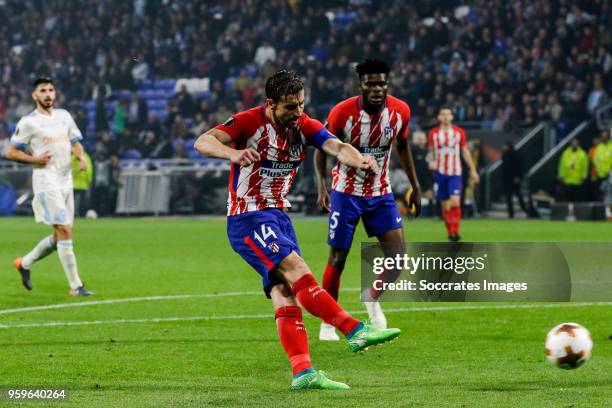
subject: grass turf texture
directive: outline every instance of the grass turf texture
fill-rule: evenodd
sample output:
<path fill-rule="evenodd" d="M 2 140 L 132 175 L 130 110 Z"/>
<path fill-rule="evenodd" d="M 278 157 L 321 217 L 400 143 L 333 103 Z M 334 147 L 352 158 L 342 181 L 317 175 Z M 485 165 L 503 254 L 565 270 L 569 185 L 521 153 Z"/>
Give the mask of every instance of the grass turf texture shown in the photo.
<path fill-rule="evenodd" d="M 346 342 L 318 342 L 319 319 L 306 317 L 314 366 L 327 372 L 332 379 L 350 384 L 352 390 L 336 392 L 290 392 L 290 367 L 277 338 L 271 303 L 260 294 L 260 277 L 228 246 L 224 219 L 149 219 L 77 220 L 74 242 L 82 278 L 97 295 L 93 298 L 69 299 L 67 284 L 56 253 L 33 266 L 33 292 L 25 292 L 11 263 L 15 256 L 24 254 L 50 230 L 25 219 L 0 219 L 0 266 L 0 309 L 144 296 L 238 292 L 252 293 L 244 296 L 179 298 L 0 314 L 0 325 L 54 322 L 206 316 L 256 315 L 248 318 L 0 329 L 0 387 L 66 387 L 70 393 L 69 401 L 61 406 L 351 406 L 462 406 L 469 407 L 512 406 L 607 407 L 612 399 L 612 343 L 612 306 L 601 306 L 513 309 L 440 310 L 387 313 L 390 326 L 403 329 L 400 339 L 357 356 L 350 353 Z M 611 224 L 478 220 L 462 222 L 462 235 L 465 241 L 612 241 Z M 548 329 L 566 320 L 582 323 L 592 332 L 595 345 L 593 358 L 579 370 L 565 371 L 546 364 L 542 345 Z M 326 221 L 322 219 L 297 219 L 295 225 L 305 258 L 319 280 L 326 261 Z M 428 220 L 405 223 L 407 239 L 414 241 L 438 241 L 446 239 L 442 222 Z M 359 287 L 359 250 L 351 252 L 342 282 L 343 288 Z M 340 300 L 345 309 L 365 313 L 356 290 L 341 292 Z M 398 303 L 382 305 L 386 308 L 460 306 L 464 304 L 417 304 Z M 360 226 L 355 243 L 367 239 Z"/>

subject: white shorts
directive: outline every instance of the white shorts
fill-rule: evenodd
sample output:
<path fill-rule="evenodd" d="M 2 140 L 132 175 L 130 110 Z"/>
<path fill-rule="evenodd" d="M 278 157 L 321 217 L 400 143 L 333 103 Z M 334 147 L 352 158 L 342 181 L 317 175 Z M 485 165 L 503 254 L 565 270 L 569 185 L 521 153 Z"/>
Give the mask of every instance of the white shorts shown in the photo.
<path fill-rule="evenodd" d="M 36 223 L 44 222 L 49 225 L 72 225 L 74 217 L 74 197 L 72 188 L 71 189 L 57 190 L 43 192 L 35 194 L 32 203 Z"/>

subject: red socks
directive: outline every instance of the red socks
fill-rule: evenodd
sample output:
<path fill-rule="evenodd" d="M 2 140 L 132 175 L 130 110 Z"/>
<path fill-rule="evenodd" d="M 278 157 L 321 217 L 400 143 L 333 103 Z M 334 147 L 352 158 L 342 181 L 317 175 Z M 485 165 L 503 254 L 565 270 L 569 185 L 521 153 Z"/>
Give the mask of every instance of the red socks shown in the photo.
<path fill-rule="evenodd" d="M 339 306 L 330 294 L 319 286 L 312 274 L 306 274 L 296 281 L 292 286 L 291 290 L 304 308 L 310 313 L 322 319 L 327 323 L 332 325 L 346 335 L 358 326 L 360 322 L 352 317 Z"/>
<path fill-rule="evenodd" d="M 442 209 L 442 216 L 445 222 L 446 227 L 448 232 L 448 235 L 459 234 L 461 215 L 461 206 L 452 207 L 448 210 Z"/>
<path fill-rule="evenodd" d="M 452 235 L 451 220 L 451 216 L 452 208 L 447 210 L 447 209 L 442 208 L 442 217 L 445 223 L 446 228 L 449 236 Z"/>
<path fill-rule="evenodd" d="M 277 309 L 275 313 L 276 322 L 279 338 L 289 358 L 291 365 L 293 374 L 295 375 L 307 369 L 312 368 L 309 352 L 307 334 L 303 322 L 301 309 L 296 306 L 288 306 Z"/>
<path fill-rule="evenodd" d="M 452 228 L 454 234 L 459 234 L 460 223 L 461 217 L 461 206 L 456 206 L 458 207 L 453 207 L 450 209 Z"/>
<path fill-rule="evenodd" d="M 323 287 L 329 294 L 333 299 L 338 300 L 340 283 L 341 276 L 341 272 L 337 267 L 332 265 L 328 263 L 325 269 L 323 276 Z"/>

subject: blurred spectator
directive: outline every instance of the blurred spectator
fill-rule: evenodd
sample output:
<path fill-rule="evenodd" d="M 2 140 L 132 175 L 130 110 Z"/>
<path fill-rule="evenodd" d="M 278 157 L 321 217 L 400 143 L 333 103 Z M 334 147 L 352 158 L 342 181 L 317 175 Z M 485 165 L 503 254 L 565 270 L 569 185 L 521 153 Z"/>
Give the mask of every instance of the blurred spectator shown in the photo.
<path fill-rule="evenodd" d="M 583 201 L 583 186 L 588 174 L 588 157 L 586 153 L 582 148 L 577 139 L 572 139 L 570 146 L 565 149 L 560 158 L 558 169 L 558 177 L 564 188 L 565 199 L 570 202 Z"/>
<path fill-rule="evenodd" d="M 512 142 L 509 141 L 504 144 L 503 148 L 501 169 L 504 194 L 506 198 L 507 208 L 509 218 L 514 218 L 514 214 L 513 197 L 516 196 L 519 202 L 520 207 L 527 215 L 528 211 L 521 190 L 521 184 L 524 173 L 524 167 L 521 158 L 517 153 Z"/>
<path fill-rule="evenodd" d="M 111 135 L 109 131 L 104 131 L 100 133 L 100 137 L 99 139 L 104 149 L 104 157 L 107 158 L 113 155 L 118 155 L 119 149 L 118 143 L 115 138 Z"/>
<path fill-rule="evenodd" d="M 86 140 L 84 141 L 87 142 L 87 131 L 89 122 L 86 111 L 81 106 L 77 105 L 69 109 L 73 116 L 75 122 L 77 126 L 83 134 L 83 136 Z"/>
<path fill-rule="evenodd" d="M 103 79 L 105 78 L 100 78 L 97 84 L 94 86 L 91 97 L 91 100 L 97 101 L 101 98 L 105 100 L 109 99 L 112 94 L 111 86 Z"/>
<path fill-rule="evenodd" d="M 588 195 L 589 201 L 597 201 L 599 196 L 599 187 L 597 171 L 594 162 L 595 155 L 597 147 L 601 142 L 601 139 L 598 137 L 593 137 L 592 144 L 587 153 L 589 160 L 589 166 L 588 189 Z M 602 132 L 605 133 L 606 131 Z"/>
<path fill-rule="evenodd" d="M 144 59 L 142 55 L 137 56 L 139 57 L 133 58 L 136 63 L 131 70 L 132 77 L 135 81 L 140 80 L 144 80 L 150 76 L 150 70 L 149 65 Z"/>
<path fill-rule="evenodd" d="M 587 104 L 587 109 L 591 114 L 595 114 L 597 108 L 606 103 L 608 99 L 608 97 L 602 86 L 602 79 L 600 73 L 594 76 L 593 87 L 588 97 Z"/>
<path fill-rule="evenodd" d="M 174 144 L 174 153 L 172 157 L 174 159 L 186 159 L 188 158 L 187 153 L 184 146 L 184 142 L 180 141 L 176 141 Z"/>
<path fill-rule="evenodd" d="M 218 108 L 216 112 L 212 115 L 211 116 L 210 121 L 212 126 L 215 126 L 224 122 L 231 117 L 232 113 L 227 109 L 226 105 L 222 104 Z"/>
<path fill-rule="evenodd" d="M 99 94 L 95 102 L 95 127 L 96 131 L 106 131 L 109 129 L 107 108 L 105 98 L 100 95 Z"/>
<path fill-rule="evenodd" d="M 430 207 L 433 205 L 433 174 L 429 169 L 427 158 L 428 149 L 427 146 L 427 137 L 425 133 L 421 131 L 415 131 L 413 134 L 413 142 L 411 145 L 411 150 L 415 167 L 417 178 L 421 186 L 424 214 L 422 215 L 429 215 L 433 214 L 433 208 Z"/>
<path fill-rule="evenodd" d="M 155 159 L 167 159 L 172 158 L 174 153 L 174 149 L 171 142 L 167 136 L 161 136 L 161 140 L 156 144 L 154 149 L 149 154 L 148 158 Z"/>
<path fill-rule="evenodd" d="M 175 97 L 175 101 L 178 108 L 178 113 L 184 117 L 188 117 L 190 118 L 194 116 L 196 106 L 192 96 L 187 90 L 187 87 L 184 85 L 182 85 L 179 92 Z"/>
<path fill-rule="evenodd" d="M 158 120 L 156 114 L 153 112 L 149 112 L 147 119 L 147 121 L 143 129 L 145 131 L 151 131 L 157 136 L 158 136 L 166 132 L 166 130 L 163 126 L 161 122 Z"/>
<path fill-rule="evenodd" d="M 571 99 L 566 105 L 563 110 L 563 119 L 568 122 L 570 128 L 577 126 L 580 122 L 584 120 L 588 117 L 586 109 L 582 100 L 582 96 L 579 91 L 574 91 L 571 96 Z"/>
<path fill-rule="evenodd" d="M 170 130 L 170 137 L 172 141 L 179 140 L 183 140 L 187 137 L 188 131 L 186 123 L 182 116 L 177 115 L 172 126 Z"/>
<path fill-rule="evenodd" d="M 277 55 L 276 50 L 267 40 L 263 40 L 262 44 L 257 48 L 255 54 L 254 58 L 254 62 L 260 67 L 261 67 L 268 62 L 275 62 Z"/>
<path fill-rule="evenodd" d="M 597 200 L 602 201 L 602 184 L 607 180 L 612 169 L 612 143 L 610 140 L 610 135 L 609 131 L 603 131 L 600 137 L 601 143 L 595 148 L 595 152 L 593 158 L 593 163 L 595 167 L 596 173 L 595 189 L 598 194 Z"/>
<path fill-rule="evenodd" d="M 209 123 L 205 120 L 204 119 L 204 115 L 203 117 L 202 113 L 197 113 L 195 116 L 192 127 L 189 130 L 190 133 L 196 137 L 200 135 L 209 129 L 210 127 Z"/>
<path fill-rule="evenodd" d="M 121 100 L 117 105 L 114 112 L 113 121 L 113 125 L 112 129 L 114 133 L 119 134 L 124 133 L 126 129 L 127 113 L 127 103 L 125 100 Z"/>
<path fill-rule="evenodd" d="M 113 215 L 115 212 L 117 199 L 118 189 L 120 185 L 120 177 L 119 158 L 113 154 L 110 158 L 102 156 L 96 157 L 95 163 L 94 178 L 92 196 L 92 201 L 94 209 L 100 216 L 104 216 Z"/>
<path fill-rule="evenodd" d="M 154 132 L 150 131 L 146 131 L 144 135 L 143 139 L 139 146 L 139 149 L 142 154 L 142 158 L 153 158 L 152 154 L 155 150 L 157 146 L 156 136 Z"/>
<path fill-rule="evenodd" d="M 562 112 L 562 105 L 558 102 L 556 94 L 553 93 L 548 96 L 545 108 L 546 119 L 551 120 L 555 122 L 559 120 L 561 116 Z"/>
<path fill-rule="evenodd" d="M 144 99 L 142 99 L 137 91 L 132 91 L 130 96 L 130 100 L 127 109 L 127 122 L 131 129 L 141 130 L 147 122 L 148 116 L 148 107 Z"/>
<path fill-rule="evenodd" d="M 7 132 L 3 123 L 0 123 L 0 158 L 2 158 L 6 157 L 6 150 L 9 143 L 10 138 Z"/>
<path fill-rule="evenodd" d="M 73 180 L 74 198 L 74 203 L 75 215 L 78 217 L 83 217 L 89 208 L 90 198 L 90 189 L 93 179 L 93 166 L 91 158 L 87 152 L 85 151 L 84 156 L 87 163 L 87 170 L 83 171 L 80 170 L 80 163 L 73 154 L 71 160 L 71 164 Z"/>

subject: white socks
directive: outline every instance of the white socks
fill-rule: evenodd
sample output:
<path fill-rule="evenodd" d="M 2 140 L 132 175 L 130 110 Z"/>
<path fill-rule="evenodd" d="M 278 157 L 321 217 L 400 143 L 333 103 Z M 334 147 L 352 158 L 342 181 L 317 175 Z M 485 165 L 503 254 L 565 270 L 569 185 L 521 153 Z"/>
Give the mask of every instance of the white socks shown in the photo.
<path fill-rule="evenodd" d="M 72 240 L 66 240 L 62 241 L 57 241 L 57 252 L 70 285 L 71 289 L 77 289 L 83 285 L 79 277 L 77 267 L 76 258 L 73 251 L 73 247 Z"/>
<path fill-rule="evenodd" d="M 29 270 L 34 262 L 44 258 L 53 252 L 56 248 L 56 244 L 52 234 L 44 238 L 26 255 L 22 259 L 22 267 Z"/>

